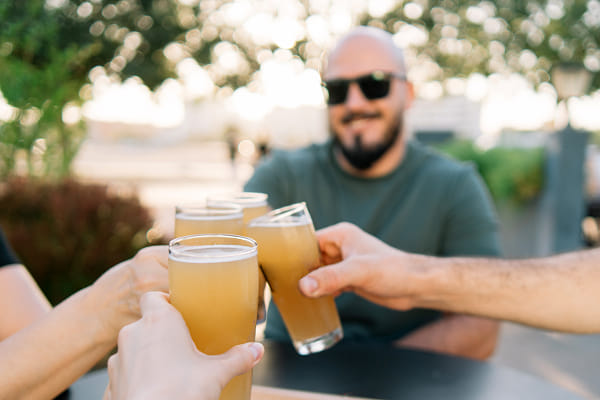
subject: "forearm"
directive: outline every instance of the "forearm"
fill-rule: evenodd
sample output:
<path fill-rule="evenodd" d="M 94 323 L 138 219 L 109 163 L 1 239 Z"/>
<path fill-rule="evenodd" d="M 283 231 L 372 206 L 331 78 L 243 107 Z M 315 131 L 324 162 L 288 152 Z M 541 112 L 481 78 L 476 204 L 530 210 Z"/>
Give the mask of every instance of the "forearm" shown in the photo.
<path fill-rule="evenodd" d="M 444 317 L 417 330 L 397 341 L 398 345 L 477 359 L 485 359 L 492 355 L 496 345 L 500 323 L 492 320 L 462 315 L 452 314 Z"/>
<path fill-rule="evenodd" d="M 86 372 L 109 351 L 116 345 L 116 335 L 107 334 L 104 324 L 99 320 L 96 308 L 87 299 L 89 288 L 77 293 L 66 300 L 45 317 L 0 343 L 0 387 L 2 391 L 0 397 L 7 398 L 48 399 L 58 395 L 79 377 Z"/>
<path fill-rule="evenodd" d="M 0 308 L 2 312 L 0 319 L 0 341 L 1 341 L 34 322 L 44 317 L 52 308 L 50 304 L 28 271 L 23 265 L 17 264 L 0 268 Z"/>
<path fill-rule="evenodd" d="M 600 279 L 600 249 L 566 254 L 552 257 L 526 260 L 508 260 L 464 258 L 437 259 L 417 255 L 418 261 L 428 272 L 421 277 L 420 293 L 415 298 L 415 306 L 441 309 L 461 313 L 486 316 L 492 318 L 508 320 L 545 329 L 579 333 L 589 333 L 600 332 Z"/>

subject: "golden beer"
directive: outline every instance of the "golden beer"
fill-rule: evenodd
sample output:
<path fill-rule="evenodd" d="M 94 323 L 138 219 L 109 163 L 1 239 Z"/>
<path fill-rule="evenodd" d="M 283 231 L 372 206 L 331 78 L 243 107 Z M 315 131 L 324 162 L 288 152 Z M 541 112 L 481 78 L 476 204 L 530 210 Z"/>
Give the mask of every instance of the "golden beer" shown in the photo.
<path fill-rule="evenodd" d="M 243 235 L 244 231 L 243 212 L 240 206 L 233 204 L 206 207 L 202 206 L 191 206 L 187 207 L 181 206 L 176 206 L 175 217 L 175 237 L 179 237 L 198 234 L 226 234 Z"/>
<path fill-rule="evenodd" d="M 247 238 L 225 235 L 195 235 L 172 240 L 169 246 L 169 277 L 170 301 L 182 315 L 197 347 L 201 352 L 211 355 L 221 354 L 238 344 L 254 341 L 258 298 L 258 272 L 256 243 Z M 234 378 L 226 385 L 219 400 L 249 400 L 251 391 L 251 372 Z"/>
<path fill-rule="evenodd" d="M 207 201 L 208 207 L 218 207 L 224 204 L 230 204 L 232 203 L 241 206 L 243 211 L 244 236 L 250 236 L 246 228 L 248 223 L 252 220 L 265 214 L 270 210 L 269 206 L 267 202 L 268 195 L 263 193 L 249 192 L 239 192 L 208 196 Z M 264 276 L 259 267 L 259 300 L 258 323 L 265 322 L 266 310 L 264 298 L 264 293 L 266 285 Z"/>
<path fill-rule="evenodd" d="M 243 218 L 246 225 L 252 220 L 261 216 L 269 212 L 269 207 L 266 203 L 263 205 L 251 207 L 243 207 L 243 212 L 244 216 Z"/>
<path fill-rule="evenodd" d="M 270 287 L 273 299 L 278 308 L 296 349 L 299 354 L 308 354 L 324 350 L 339 341 L 343 335 L 339 317 L 333 297 L 327 296 L 315 299 L 306 297 L 299 291 L 298 281 L 309 272 L 320 267 L 320 256 L 313 225 L 303 203 L 294 207 L 303 207 L 307 214 L 293 215 L 284 215 L 292 206 L 272 212 L 251 222 L 247 233 L 259 243 L 259 260 Z"/>
<path fill-rule="evenodd" d="M 243 210 L 243 220 L 244 224 L 248 224 L 252 220 L 267 213 L 270 210 L 267 202 L 268 195 L 263 193 L 247 192 L 241 192 L 237 193 L 233 193 L 209 196 L 206 203 L 210 206 L 217 206 L 224 203 L 231 203 L 239 205 Z"/>

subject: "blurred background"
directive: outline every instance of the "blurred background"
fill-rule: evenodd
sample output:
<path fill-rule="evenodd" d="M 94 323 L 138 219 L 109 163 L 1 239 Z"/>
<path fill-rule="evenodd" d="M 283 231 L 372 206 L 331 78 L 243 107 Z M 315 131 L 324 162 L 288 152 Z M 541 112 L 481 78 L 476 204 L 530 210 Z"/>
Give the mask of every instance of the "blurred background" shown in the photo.
<path fill-rule="evenodd" d="M 325 103 L 320 81 L 322 57 L 341 35 L 356 25 L 372 25 L 388 30 L 405 50 L 409 79 L 415 84 L 417 99 L 407 118 L 412 136 L 452 156 L 475 164 L 491 192 L 498 210 L 505 254 L 512 258 L 538 256 L 595 246 L 600 242 L 600 152 L 600 0 L 463 1 L 449 0 L 130 0 L 110 1 L 33 0 L 0 2 L 0 225 L 53 304 L 95 280 L 103 271 L 149 244 L 164 243 L 172 236 L 174 203 L 202 200 L 207 194 L 241 189 L 261 157 L 276 148 L 295 148 L 328 138 Z M 579 336 L 548 333 L 505 323 L 499 348 L 492 361 L 518 368 L 560 384 L 589 398 L 600 398 L 600 384 L 597 378 L 600 335 Z"/>

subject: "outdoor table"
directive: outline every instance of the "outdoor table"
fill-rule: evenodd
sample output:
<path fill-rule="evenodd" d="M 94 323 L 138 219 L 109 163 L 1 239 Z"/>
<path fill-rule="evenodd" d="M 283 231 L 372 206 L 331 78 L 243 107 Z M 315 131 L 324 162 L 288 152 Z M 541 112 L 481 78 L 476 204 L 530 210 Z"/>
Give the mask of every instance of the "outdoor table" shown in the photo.
<path fill-rule="evenodd" d="M 309 399 L 330 398 L 318 394 L 341 395 L 374 399 L 431 400 L 484 400 L 533 399 L 556 400 L 582 399 L 577 395 L 546 381 L 501 365 L 434 353 L 397 348 L 381 344 L 361 344 L 341 343 L 326 351 L 308 356 L 297 355 L 290 344 L 270 341 L 265 341 L 265 354 L 263 360 L 254 368 L 253 381 L 255 385 L 292 390 L 275 393 L 253 396 L 253 400 L 272 399 Z M 69 398 L 76 400 L 101 399 L 108 379 L 106 370 L 100 370 L 86 375 L 72 385 Z M 299 396 L 297 391 L 305 392 Z"/>

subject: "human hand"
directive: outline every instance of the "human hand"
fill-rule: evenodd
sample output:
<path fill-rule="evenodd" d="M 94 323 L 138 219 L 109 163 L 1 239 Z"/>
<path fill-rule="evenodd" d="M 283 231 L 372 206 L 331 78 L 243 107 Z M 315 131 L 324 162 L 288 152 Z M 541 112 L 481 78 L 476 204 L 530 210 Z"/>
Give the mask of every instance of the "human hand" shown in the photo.
<path fill-rule="evenodd" d="M 109 358 L 108 371 L 110 380 L 105 399 L 116 400 L 177 398 L 182 400 L 189 399 L 217 400 L 223 387 L 234 377 L 248 371 L 257 364 L 262 357 L 264 350 L 260 343 L 248 343 L 234 347 L 224 354 L 216 356 L 208 356 L 197 350 L 181 315 L 168 301 L 167 294 L 152 292 L 144 295 L 141 301 L 142 318 L 123 328 L 119 334 L 118 353 Z"/>
<path fill-rule="evenodd" d="M 413 296 L 417 293 L 419 269 L 417 267 L 419 256 L 409 254 L 393 248 L 349 223 L 340 223 L 316 232 L 324 266 L 313 271 L 301 279 L 299 283 L 300 289 L 307 297 L 319 297 L 325 295 L 336 295 L 345 291 L 351 291 L 370 301 L 393 309 L 406 310 L 414 307 Z"/>
<path fill-rule="evenodd" d="M 141 249 L 132 259 L 124 261 L 109 269 L 89 288 L 87 296 L 92 312 L 98 315 L 101 325 L 101 329 L 106 340 L 116 341 L 120 329 L 126 325 L 135 321 L 140 318 L 140 300 L 143 294 L 149 291 L 159 291 L 168 292 L 169 288 L 168 281 L 168 246 L 152 246 Z"/>

